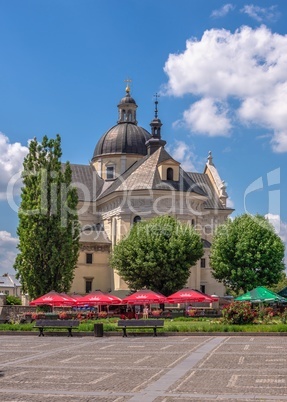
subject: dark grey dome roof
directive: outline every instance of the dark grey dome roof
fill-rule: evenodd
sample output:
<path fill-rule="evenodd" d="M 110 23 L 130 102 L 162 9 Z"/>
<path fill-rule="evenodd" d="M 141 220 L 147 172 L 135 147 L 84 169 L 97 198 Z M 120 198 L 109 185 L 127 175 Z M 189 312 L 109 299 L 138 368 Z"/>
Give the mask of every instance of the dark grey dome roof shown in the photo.
<path fill-rule="evenodd" d="M 136 104 L 135 100 L 128 94 L 126 96 L 121 99 L 120 104 L 130 104 L 128 103 Z"/>
<path fill-rule="evenodd" d="M 132 154 L 143 155 L 143 156 L 147 154 L 147 148 L 145 144 L 151 137 L 148 131 L 141 127 L 140 127 L 133 123 L 128 122 L 126 123 L 120 123 L 114 126 L 110 129 L 101 137 L 96 146 L 94 151 L 93 158 L 106 154 Z"/>

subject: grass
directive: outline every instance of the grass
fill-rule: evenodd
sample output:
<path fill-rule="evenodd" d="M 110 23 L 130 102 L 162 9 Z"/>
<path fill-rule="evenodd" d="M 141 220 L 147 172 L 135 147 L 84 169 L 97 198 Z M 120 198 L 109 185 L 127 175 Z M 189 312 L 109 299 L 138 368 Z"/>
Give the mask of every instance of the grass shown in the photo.
<path fill-rule="evenodd" d="M 165 320 L 164 328 L 159 328 L 158 332 L 198 333 L 203 332 L 211 333 L 214 332 L 224 332 L 222 333 L 235 332 L 267 333 L 274 332 L 287 332 L 287 325 L 280 322 L 265 324 L 256 324 L 238 325 L 224 324 L 217 318 L 188 318 L 180 317 L 172 320 L 168 319 Z M 92 320 L 81 322 L 78 329 L 74 329 L 73 331 L 86 332 L 93 332 L 95 323 L 103 323 L 104 332 L 117 331 L 122 331 L 117 326 L 117 318 L 109 318 L 111 319 Z M 38 329 L 34 328 L 34 323 L 20 324 L 14 323 L 16 324 L 0 324 L 0 331 L 38 331 Z M 143 329 L 133 331 L 143 332 Z M 53 331 L 57 331 L 60 329 L 56 329 Z"/>

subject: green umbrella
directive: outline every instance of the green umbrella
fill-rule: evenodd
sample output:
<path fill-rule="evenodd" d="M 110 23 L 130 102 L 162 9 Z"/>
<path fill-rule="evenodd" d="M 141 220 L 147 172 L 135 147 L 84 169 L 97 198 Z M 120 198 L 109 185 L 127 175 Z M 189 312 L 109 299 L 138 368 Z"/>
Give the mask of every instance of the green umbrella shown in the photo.
<path fill-rule="evenodd" d="M 277 293 L 279 294 L 279 295 L 283 297 L 287 298 L 287 287 L 286 287 Z"/>
<path fill-rule="evenodd" d="M 264 287 L 257 287 L 252 290 L 242 295 L 235 298 L 235 301 L 240 301 L 259 302 L 283 302 L 287 303 L 287 299 L 269 290 Z"/>

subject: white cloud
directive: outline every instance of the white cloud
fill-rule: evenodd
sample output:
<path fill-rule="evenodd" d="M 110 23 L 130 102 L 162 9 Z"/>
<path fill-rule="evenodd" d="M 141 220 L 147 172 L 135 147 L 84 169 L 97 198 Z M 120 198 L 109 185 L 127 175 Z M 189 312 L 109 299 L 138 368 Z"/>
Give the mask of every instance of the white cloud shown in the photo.
<path fill-rule="evenodd" d="M 270 22 L 276 22 L 280 16 L 280 14 L 277 10 L 277 6 L 274 5 L 267 8 L 265 8 L 251 4 L 252 5 L 246 5 L 240 10 L 241 12 L 246 14 L 250 17 L 254 19 L 259 22 L 269 21 Z"/>
<path fill-rule="evenodd" d="M 185 142 L 181 141 L 175 140 L 175 144 L 170 147 L 167 148 L 168 151 L 175 160 L 181 163 L 181 165 L 182 169 L 189 172 L 191 171 L 195 171 L 196 170 L 195 165 L 196 160 L 197 162 L 197 158 L 191 146 L 187 145 Z"/>
<path fill-rule="evenodd" d="M 9 232 L 5 231 L 0 231 L 0 275 L 2 275 L 6 273 L 14 274 L 15 272 L 13 267 L 16 255 L 17 255 L 17 249 L 16 247 L 18 243 L 18 239 L 13 237 L 12 236 Z"/>
<path fill-rule="evenodd" d="M 229 209 L 230 208 L 234 209 L 234 204 L 233 200 L 229 197 L 227 199 L 226 205 Z"/>
<path fill-rule="evenodd" d="M 201 134 L 206 134 L 210 136 L 225 136 L 229 134 L 231 127 L 231 123 L 228 117 L 228 110 L 225 105 L 221 102 L 217 102 L 213 99 L 207 98 L 203 98 L 203 99 L 191 105 L 190 108 L 183 113 L 183 120 L 187 127 L 191 128 L 193 132 Z"/>
<path fill-rule="evenodd" d="M 265 216 L 274 227 L 276 232 L 280 237 L 284 243 L 285 245 L 285 264 L 287 268 L 287 223 L 283 222 L 280 217 L 279 215 L 272 214 L 268 213 L 270 214 L 266 214 Z"/>
<path fill-rule="evenodd" d="M 10 181 L 14 178 L 16 174 L 22 172 L 22 166 L 24 158 L 28 152 L 28 148 L 24 146 L 17 142 L 12 144 L 9 142 L 9 138 L 0 132 L 0 200 L 7 199 L 7 186 Z M 15 186 L 14 191 L 19 192 L 20 182 L 19 179 Z"/>
<path fill-rule="evenodd" d="M 276 131 L 271 141 L 272 147 L 275 152 L 279 153 L 286 152 L 287 150 L 287 128 L 286 131 Z"/>
<path fill-rule="evenodd" d="M 276 232 L 285 243 L 287 243 L 287 223 L 282 222 L 279 215 L 271 214 L 269 213 L 265 215 L 265 216 L 268 220 L 274 227 L 276 231 Z"/>
<path fill-rule="evenodd" d="M 224 17 L 225 16 L 236 7 L 232 4 L 228 3 L 229 4 L 226 4 L 219 9 L 213 11 L 212 10 L 211 17 L 216 18 Z"/>
<path fill-rule="evenodd" d="M 265 25 L 255 29 L 245 26 L 232 33 L 223 29 L 213 29 L 205 32 L 200 40 L 192 38 L 187 41 L 185 51 L 178 54 L 170 54 L 165 64 L 164 70 L 169 78 L 165 90 L 166 94 L 180 97 L 187 94 L 195 95 L 200 99 L 183 113 L 182 120 L 176 124 L 183 124 L 188 127 L 190 131 L 211 136 L 220 135 L 228 135 L 232 127 L 239 123 L 246 125 L 261 127 L 272 133 L 271 146 L 275 152 L 287 152 L 287 114 L 282 106 L 287 103 L 287 35 L 273 34 Z"/>

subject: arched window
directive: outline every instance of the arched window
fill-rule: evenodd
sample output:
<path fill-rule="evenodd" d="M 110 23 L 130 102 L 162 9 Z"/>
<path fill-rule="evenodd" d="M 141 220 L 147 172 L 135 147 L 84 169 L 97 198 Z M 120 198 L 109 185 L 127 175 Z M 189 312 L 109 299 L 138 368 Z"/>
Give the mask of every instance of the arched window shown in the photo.
<path fill-rule="evenodd" d="M 141 221 L 141 217 L 139 216 L 135 216 L 133 220 L 134 225 L 135 224 Z"/>
<path fill-rule="evenodd" d="M 112 179 L 114 179 L 114 166 L 107 166 L 106 171 L 107 180 Z"/>
<path fill-rule="evenodd" d="M 173 180 L 173 169 L 169 167 L 167 170 L 167 180 Z"/>

